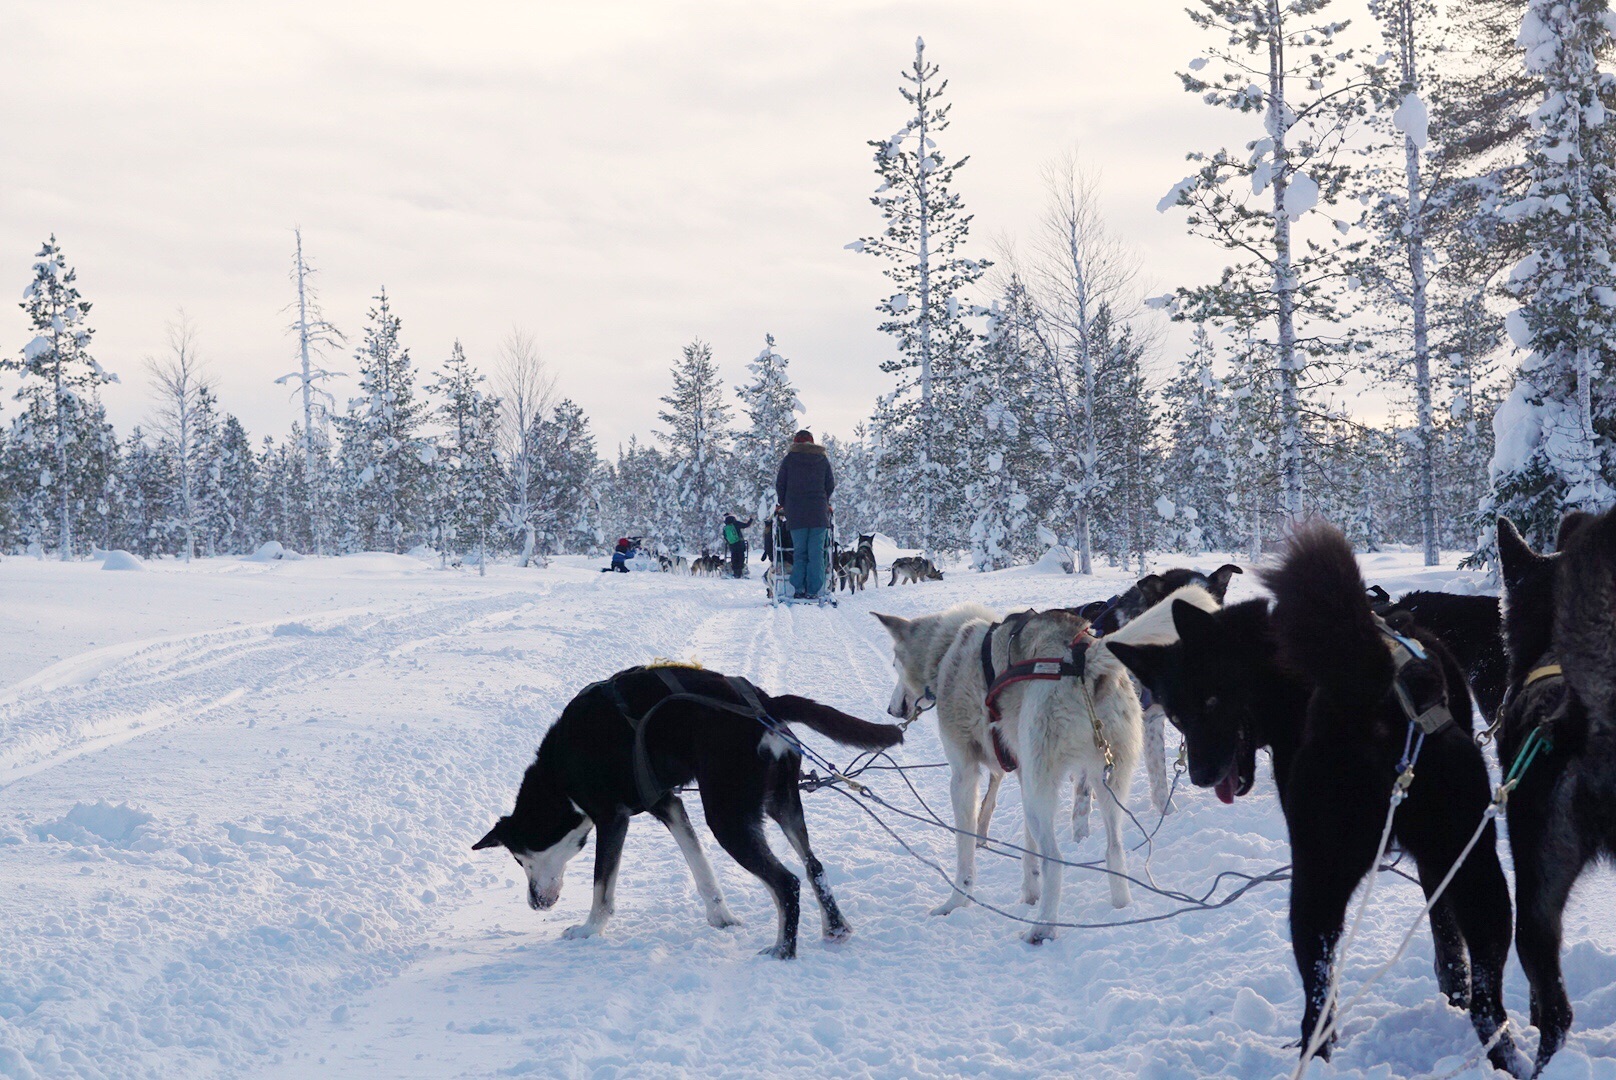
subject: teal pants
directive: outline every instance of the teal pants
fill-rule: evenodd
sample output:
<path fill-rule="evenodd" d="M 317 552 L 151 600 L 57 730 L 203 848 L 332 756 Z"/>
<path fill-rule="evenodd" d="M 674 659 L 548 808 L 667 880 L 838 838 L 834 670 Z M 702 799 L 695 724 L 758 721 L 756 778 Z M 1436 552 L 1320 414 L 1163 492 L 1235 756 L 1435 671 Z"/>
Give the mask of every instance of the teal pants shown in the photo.
<path fill-rule="evenodd" d="M 796 598 L 816 598 L 823 589 L 825 582 L 825 551 L 827 530 L 823 528 L 790 529 L 793 547 L 793 567 L 790 581 Z"/>

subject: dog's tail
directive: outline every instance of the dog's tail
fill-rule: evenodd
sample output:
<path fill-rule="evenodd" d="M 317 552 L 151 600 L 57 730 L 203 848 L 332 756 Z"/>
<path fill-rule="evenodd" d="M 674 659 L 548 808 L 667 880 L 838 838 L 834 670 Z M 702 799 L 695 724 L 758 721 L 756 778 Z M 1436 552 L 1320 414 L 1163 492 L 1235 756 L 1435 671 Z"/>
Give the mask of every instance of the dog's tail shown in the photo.
<path fill-rule="evenodd" d="M 1282 663 L 1322 691 L 1334 704 L 1355 715 L 1379 702 L 1389 690 L 1396 669 L 1383 636 L 1374 620 L 1366 587 L 1350 544 L 1337 528 L 1323 523 L 1307 523 L 1296 527 L 1279 566 L 1262 571 L 1260 577 L 1276 598 L 1272 617 Z"/>
<path fill-rule="evenodd" d="M 795 695 L 781 695 L 768 698 L 769 713 L 777 720 L 788 723 L 801 724 L 840 744 L 863 750 L 886 749 L 903 741 L 903 731 L 898 725 L 869 722 L 807 698 Z"/>
<path fill-rule="evenodd" d="M 1567 681 L 1588 710 L 1591 728 L 1616 726 L 1616 517 L 1615 511 L 1596 519 L 1576 521 L 1574 529 L 1561 528 L 1562 552 L 1556 569 L 1553 641 Z"/>

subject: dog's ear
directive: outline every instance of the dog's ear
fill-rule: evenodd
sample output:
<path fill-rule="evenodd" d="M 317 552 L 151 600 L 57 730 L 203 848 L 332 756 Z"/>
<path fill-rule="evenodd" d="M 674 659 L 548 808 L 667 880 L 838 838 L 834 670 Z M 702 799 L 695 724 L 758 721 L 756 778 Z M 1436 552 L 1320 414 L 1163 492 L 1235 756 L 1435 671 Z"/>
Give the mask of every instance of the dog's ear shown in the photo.
<path fill-rule="evenodd" d="M 1165 596 L 1167 591 L 1165 580 L 1159 574 L 1149 574 L 1137 580 L 1135 587 L 1148 603 L 1153 604 Z"/>
<path fill-rule="evenodd" d="M 1173 602 L 1172 613 L 1174 624 L 1179 636 L 1187 645 L 1193 646 L 1215 640 L 1219 633 L 1217 620 L 1214 615 L 1184 600 L 1180 599 Z"/>
<path fill-rule="evenodd" d="M 1212 573 L 1208 579 L 1212 587 L 1210 591 L 1221 600 L 1226 593 L 1230 579 L 1236 574 L 1243 574 L 1242 568 L 1234 564 L 1224 564 Z"/>
<path fill-rule="evenodd" d="M 505 828 L 509 820 L 509 817 L 502 817 L 496 823 L 482 838 L 473 845 L 472 850 L 476 851 L 503 845 Z"/>
<path fill-rule="evenodd" d="M 1563 518 L 1558 528 L 1555 546 L 1556 552 L 1564 552 L 1569 541 L 1584 527 L 1594 520 L 1595 515 L 1584 511 L 1572 511 Z"/>
<path fill-rule="evenodd" d="M 895 636 L 899 635 L 908 624 L 910 620 L 897 616 L 873 611 L 869 613 L 879 620 L 888 631 Z"/>
<path fill-rule="evenodd" d="M 1497 521 L 1497 545 L 1503 580 L 1507 586 L 1520 586 L 1534 569 L 1541 566 L 1548 561 L 1548 557 L 1537 554 L 1524 540 L 1510 519 L 1500 516 Z"/>
<path fill-rule="evenodd" d="M 1371 585 L 1366 589 L 1366 593 L 1370 600 L 1372 605 L 1385 605 L 1391 603 L 1391 598 L 1388 592 L 1382 587 L 1378 585 Z"/>

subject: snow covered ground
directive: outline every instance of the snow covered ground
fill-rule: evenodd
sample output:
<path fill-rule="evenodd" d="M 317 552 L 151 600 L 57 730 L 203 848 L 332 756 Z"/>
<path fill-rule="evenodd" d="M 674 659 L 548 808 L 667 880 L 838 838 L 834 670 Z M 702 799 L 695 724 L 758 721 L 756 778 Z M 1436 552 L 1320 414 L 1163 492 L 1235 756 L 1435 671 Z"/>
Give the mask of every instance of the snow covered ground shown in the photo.
<path fill-rule="evenodd" d="M 786 965 L 753 955 L 773 938 L 773 912 L 764 890 L 706 840 L 741 929 L 710 929 L 670 836 L 645 818 L 631 828 L 615 920 L 601 939 L 557 940 L 588 908 L 590 852 L 578 860 L 555 910 L 530 912 L 509 857 L 468 847 L 509 804 L 542 731 L 576 689 L 623 666 L 658 656 L 688 658 L 879 719 L 892 685 L 885 634 L 868 610 L 916 614 L 969 597 L 1006 608 L 1081 602 L 1115 593 L 1131 576 L 1114 570 L 1091 580 L 1024 569 L 866 593 L 833 609 L 765 608 L 761 583 L 602 573 L 582 559 L 534 572 L 496 566 L 485 579 L 393 555 L 294 562 L 210 560 L 124 572 L 11 558 L 0 569 L 0 1076 L 559 1076 L 1276 1076 L 1291 1068 L 1300 1000 L 1286 933 L 1286 885 L 1262 885 L 1227 909 L 1140 926 L 1071 931 L 1039 950 L 1020 943 L 1017 925 L 979 908 L 928 918 L 945 887 L 843 796 L 825 790 L 804 797 L 816 845 L 856 935 L 842 946 L 822 945 L 808 904 L 801 959 Z M 1406 1077 L 1450 1070 L 1478 1047 L 1465 1017 L 1439 1001 L 1425 934 L 1348 1020 L 1335 1061 L 1312 1076 Z M 1198 892 L 1223 868 L 1260 872 L 1289 860 L 1266 766 L 1252 795 L 1227 808 L 1207 792 L 1181 788 L 1150 865 L 1158 883 Z M 1565 963 L 1577 1023 L 1550 1077 L 1616 1076 L 1616 889 L 1604 871 L 1586 880 L 1570 906 Z M 1385 875 L 1346 973 L 1347 992 L 1386 957 L 1420 905 L 1416 887 Z M 1099 923 L 1166 910 L 1169 903 L 1137 890 L 1132 910 L 1113 912 L 1098 876 L 1069 872 L 1062 918 Z M 1368 578 L 1389 587 L 1481 588 L 1475 576 L 1419 569 L 1413 554 L 1368 556 Z M 1020 870 L 1010 859 L 985 856 L 980 891 L 1014 909 Z M 892 826 L 922 853 L 950 865 L 951 838 L 910 820 Z M 933 725 L 920 721 L 896 756 L 907 764 L 941 761 Z M 947 807 L 945 770 L 910 773 L 931 807 Z M 1008 784 L 994 833 L 1020 836 L 1019 799 Z M 1507 987 L 1512 1015 L 1525 1024 L 1526 984 L 1512 960 Z M 919 809 L 894 775 L 870 773 L 884 798 Z M 1095 858 L 1098 834 L 1065 852 Z M 1256 591 L 1251 575 L 1235 579 L 1232 598 Z M 1134 808 L 1151 824 L 1140 776 Z"/>

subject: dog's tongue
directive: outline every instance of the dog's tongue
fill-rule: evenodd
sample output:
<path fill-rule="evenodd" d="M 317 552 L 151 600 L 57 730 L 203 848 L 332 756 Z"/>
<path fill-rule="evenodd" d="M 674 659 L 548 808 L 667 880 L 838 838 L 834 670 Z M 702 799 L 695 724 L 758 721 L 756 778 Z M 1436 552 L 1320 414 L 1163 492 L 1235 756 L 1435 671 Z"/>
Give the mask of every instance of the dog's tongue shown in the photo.
<path fill-rule="evenodd" d="M 1225 775 L 1215 786 L 1215 792 L 1220 801 L 1226 804 L 1233 804 L 1239 783 L 1238 767 L 1232 766 Z"/>

